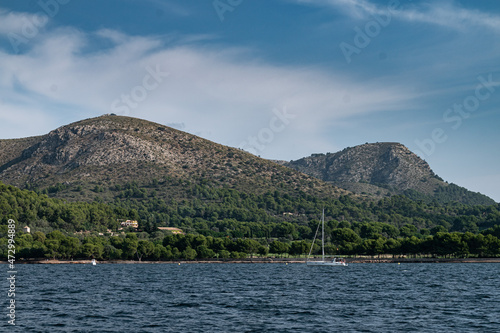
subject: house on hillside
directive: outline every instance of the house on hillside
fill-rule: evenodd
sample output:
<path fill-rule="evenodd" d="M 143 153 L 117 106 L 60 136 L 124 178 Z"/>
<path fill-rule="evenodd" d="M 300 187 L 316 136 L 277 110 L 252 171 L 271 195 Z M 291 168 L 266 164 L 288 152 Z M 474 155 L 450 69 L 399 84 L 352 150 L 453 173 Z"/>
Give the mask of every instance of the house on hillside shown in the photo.
<path fill-rule="evenodd" d="M 138 228 L 138 222 L 135 220 L 131 220 L 121 221 L 119 220 L 121 227 L 132 227 L 136 229 Z"/>
<path fill-rule="evenodd" d="M 30 233 L 30 227 L 26 226 L 23 228 L 24 233 L 25 232 L 26 233 Z"/>
<path fill-rule="evenodd" d="M 299 216 L 299 214 L 297 213 L 287 212 L 283 212 L 283 215 L 286 216 Z"/>
<path fill-rule="evenodd" d="M 173 234 L 184 234 L 183 230 L 178 228 L 172 227 L 158 227 L 159 230 L 165 231 L 169 231 Z"/>

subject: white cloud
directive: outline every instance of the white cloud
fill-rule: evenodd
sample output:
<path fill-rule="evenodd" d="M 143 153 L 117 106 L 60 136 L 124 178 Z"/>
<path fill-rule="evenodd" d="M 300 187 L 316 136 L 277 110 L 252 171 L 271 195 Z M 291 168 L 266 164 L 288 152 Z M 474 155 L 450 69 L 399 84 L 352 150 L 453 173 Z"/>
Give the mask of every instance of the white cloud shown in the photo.
<path fill-rule="evenodd" d="M 44 26 L 48 23 L 48 16 L 41 13 L 37 14 L 33 14 L 14 12 L 10 12 L 6 10 L 0 8 L 0 34 L 4 34 L 7 35 L 11 33 L 19 34 L 23 34 L 23 32 L 28 31 L 29 34 L 33 31 L 25 29 L 32 29 L 32 27 L 40 28 Z"/>
<path fill-rule="evenodd" d="M 237 146 L 251 136 L 255 136 L 268 126 L 274 116 L 273 109 L 286 107 L 295 117 L 284 130 L 276 134 L 260 153 L 267 157 L 283 157 L 291 152 L 316 151 L 321 137 L 328 125 L 347 117 L 385 110 L 398 110 L 405 107 L 413 96 L 392 82 L 360 82 L 339 74 L 327 74 L 316 68 L 280 66 L 255 60 L 256 56 L 251 50 L 238 48 L 202 47 L 192 42 L 198 38 L 176 38 L 178 42 L 165 46 L 162 39 L 155 37 L 134 37 L 110 30 L 99 31 L 94 34 L 87 34 L 65 27 L 39 36 L 27 53 L 20 55 L 0 52 L 0 89 L 9 96 L 8 108 L 0 110 L 0 118 L 7 109 L 26 107 L 26 113 L 33 112 L 35 120 L 41 112 L 53 119 L 58 114 L 73 120 L 121 110 L 125 114 L 163 123 L 185 123 L 187 131 L 198 134 L 221 143 Z M 91 42 L 95 37 L 108 39 L 114 46 L 90 53 Z M 170 73 L 155 82 L 150 73 L 158 70 Z M 42 127 L 53 125 L 49 122 L 40 122 L 39 135 L 54 128 Z M 136 98 L 131 105 L 122 101 L 122 96 L 135 94 Z M 28 123 L 30 117 L 26 115 L 22 118 Z M 144 89 L 152 85 L 155 89 Z M 26 123 L 26 128 L 34 126 Z"/>
<path fill-rule="evenodd" d="M 293 0 L 299 3 L 321 6 L 327 6 L 342 10 L 352 17 L 359 19 L 367 19 L 373 15 L 386 15 L 389 11 L 389 3 L 391 16 L 405 21 L 426 23 L 443 26 L 459 30 L 466 29 L 471 26 L 476 27 L 480 27 L 489 29 L 497 33 L 500 32 L 500 16 L 482 12 L 478 10 L 471 10 L 463 8 L 451 1 L 406 5 L 405 1 L 400 0 L 388 1 L 385 6 L 375 4 L 367 0 Z"/>
<path fill-rule="evenodd" d="M 407 10 L 398 10 L 396 15 L 403 19 L 410 21 L 423 22 L 444 26 L 459 30 L 466 29 L 467 27 L 474 26 L 486 28 L 498 33 L 500 30 L 500 17 L 496 15 L 481 12 L 477 10 L 470 10 L 456 6 L 452 3 L 446 3 L 440 4 L 433 3 L 423 10 L 415 8 Z"/>

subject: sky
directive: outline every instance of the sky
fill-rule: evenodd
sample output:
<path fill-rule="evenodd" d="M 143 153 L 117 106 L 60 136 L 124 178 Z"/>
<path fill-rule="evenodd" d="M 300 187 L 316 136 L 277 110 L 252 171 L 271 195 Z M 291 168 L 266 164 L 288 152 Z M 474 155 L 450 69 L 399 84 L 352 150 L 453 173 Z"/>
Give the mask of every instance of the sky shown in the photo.
<path fill-rule="evenodd" d="M 316 153 L 334 152 L 368 142 L 400 142 L 427 161 L 435 173 L 447 181 L 487 195 L 500 202 L 500 2 L 496 0 L 471 1 L 367 0 L 0 0 L 0 140 L 45 134 L 58 127 L 83 119 L 112 113 L 145 119 L 176 128 L 228 146 L 237 147 L 267 159 L 295 160 Z"/>

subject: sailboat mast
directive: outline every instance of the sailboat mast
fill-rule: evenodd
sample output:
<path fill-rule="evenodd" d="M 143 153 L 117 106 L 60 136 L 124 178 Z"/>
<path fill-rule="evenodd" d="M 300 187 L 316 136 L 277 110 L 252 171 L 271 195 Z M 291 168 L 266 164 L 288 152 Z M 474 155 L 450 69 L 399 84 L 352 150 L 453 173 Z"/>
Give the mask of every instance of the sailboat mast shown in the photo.
<path fill-rule="evenodd" d="M 322 259 L 324 262 L 325 258 L 324 243 L 324 209 L 323 207 L 322 218 Z"/>

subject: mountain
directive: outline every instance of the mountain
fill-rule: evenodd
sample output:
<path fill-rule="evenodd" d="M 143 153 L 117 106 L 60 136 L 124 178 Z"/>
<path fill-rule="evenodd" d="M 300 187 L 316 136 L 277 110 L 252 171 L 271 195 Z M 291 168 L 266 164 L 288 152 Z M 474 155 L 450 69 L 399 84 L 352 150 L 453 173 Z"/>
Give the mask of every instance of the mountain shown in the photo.
<path fill-rule="evenodd" d="M 52 196 L 74 201 L 113 200 L 119 197 L 154 197 L 179 200 L 187 197 L 188 185 L 197 184 L 211 188 L 227 188 L 250 194 L 259 194 L 277 191 L 294 196 L 301 192 L 319 197 L 338 197 L 342 195 L 380 197 L 403 194 L 411 198 L 429 201 L 435 200 L 442 203 L 455 202 L 470 204 L 495 204 L 493 200 L 485 196 L 445 182 L 434 173 L 426 162 L 399 143 L 382 143 L 366 144 L 346 149 L 337 153 L 317 154 L 295 161 L 278 163 L 260 158 L 239 149 L 229 147 L 159 124 L 135 118 L 111 115 L 83 120 L 58 128 L 45 135 L 20 139 L 0 140 L 0 181 L 22 188 L 39 190 Z"/>
<path fill-rule="evenodd" d="M 320 211 L 325 208 L 326 229 L 351 228 L 364 237 L 376 239 L 384 233 L 398 234 L 396 227 L 405 235 L 426 235 L 432 230 L 467 231 L 476 232 L 499 224 L 498 208 L 457 204 L 450 199 L 463 195 L 463 202 L 486 201 L 464 189 L 442 182 L 425 163 L 400 144 L 377 144 L 348 148 L 336 154 L 320 154 L 287 164 L 300 166 L 300 171 L 258 157 L 238 149 L 224 146 L 166 126 L 135 118 L 107 115 L 63 126 L 45 135 L 22 139 L 0 140 L 0 211 L 5 224 L 8 217 L 39 231 L 65 230 L 71 232 L 82 230 L 105 232 L 109 228 L 116 231 L 118 218 L 138 220 L 143 230 L 152 231 L 158 226 L 178 227 L 186 231 L 219 237 L 271 237 L 287 239 L 312 239 Z M 436 203 L 436 197 L 454 202 L 445 206 Z M 352 189 L 359 194 L 338 188 L 336 184 Z M 389 196 L 401 192 L 407 196 Z M 377 201 L 372 199 L 384 196 L 388 195 Z"/>
<path fill-rule="evenodd" d="M 398 194 L 403 194 L 415 199 L 432 200 L 445 203 L 454 201 L 469 204 L 495 204 L 494 200 L 482 194 L 473 192 L 453 184 L 448 184 L 435 174 L 426 162 L 413 153 L 406 147 L 399 143 L 384 142 L 367 144 L 347 148 L 337 153 L 316 154 L 294 161 L 279 163 L 350 191 L 367 195 L 384 196 Z"/>
<path fill-rule="evenodd" d="M 154 194 L 164 198 L 182 198 L 185 183 L 206 184 L 217 187 L 225 187 L 256 194 L 279 189 L 285 193 L 303 192 L 326 196 L 337 196 L 348 193 L 309 176 L 255 156 L 238 149 L 224 146 L 163 125 L 135 118 L 110 115 L 78 121 L 59 128 L 45 135 L 22 139 L 0 140 L 0 181 L 22 188 L 43 190 L 51 195 L 75 201 L 89 201 L 98 196 L 105 200 L 112 200 L 124 185 L 132 183 L 136 189 L 152 183 L 163 185 Z"/>

